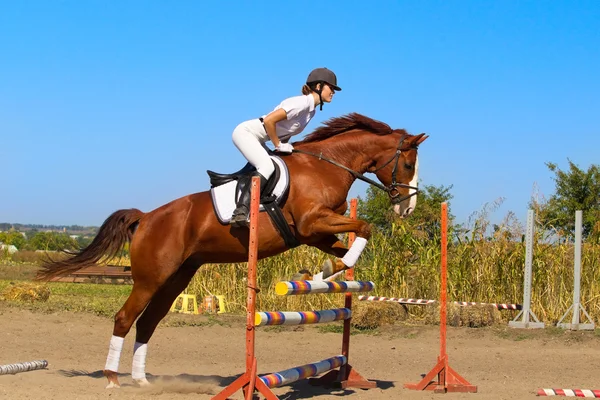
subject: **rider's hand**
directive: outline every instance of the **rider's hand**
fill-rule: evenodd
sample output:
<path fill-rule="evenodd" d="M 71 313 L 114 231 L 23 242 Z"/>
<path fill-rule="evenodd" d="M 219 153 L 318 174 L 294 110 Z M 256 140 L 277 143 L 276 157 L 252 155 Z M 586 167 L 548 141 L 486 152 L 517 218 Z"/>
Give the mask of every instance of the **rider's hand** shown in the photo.
<path fill-rule="evenodd" d="M 285 153 L 292 153 L 293 149 L 293 146 L 289 143 L 280 143 L 276 148 L 277 151 Z"/>

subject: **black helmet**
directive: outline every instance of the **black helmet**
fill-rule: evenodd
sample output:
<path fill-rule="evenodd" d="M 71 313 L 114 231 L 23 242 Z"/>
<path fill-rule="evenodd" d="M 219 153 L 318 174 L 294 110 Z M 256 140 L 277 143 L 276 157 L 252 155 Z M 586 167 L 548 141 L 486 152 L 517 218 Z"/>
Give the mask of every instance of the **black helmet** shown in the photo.
<path fill-rule="evenodd" d="M 309 75 L 306 82 L 309 85 L 313 83 L 324 82 L 332 86 L 334 90 L 339 91 L 343 90 L 337 85 L 337 80 L 336 76 L 334 72 L 326 68 L 317 68 L 312 70 Z"/>

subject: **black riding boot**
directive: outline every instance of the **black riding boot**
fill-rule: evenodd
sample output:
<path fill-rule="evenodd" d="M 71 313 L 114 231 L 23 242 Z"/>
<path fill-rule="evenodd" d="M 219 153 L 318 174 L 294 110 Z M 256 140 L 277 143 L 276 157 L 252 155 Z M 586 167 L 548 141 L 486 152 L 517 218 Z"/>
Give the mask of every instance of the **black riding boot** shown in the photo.
<path fill-rule="evenodd" d="M 250 176 L 244 190 L 241 194 L 236 208 L 233 213 L 231 220 L 231 225 L 239 227 L 240 226 L 249 226 L 249 212 L 251 196 L 251 184 L 252 176 Z M 268 181 L 266 178 L 259 173 L 255 174 L 260 177 L 260 193 L 262 199 L 269 193 L 263 193 L 267 185 Z"/>

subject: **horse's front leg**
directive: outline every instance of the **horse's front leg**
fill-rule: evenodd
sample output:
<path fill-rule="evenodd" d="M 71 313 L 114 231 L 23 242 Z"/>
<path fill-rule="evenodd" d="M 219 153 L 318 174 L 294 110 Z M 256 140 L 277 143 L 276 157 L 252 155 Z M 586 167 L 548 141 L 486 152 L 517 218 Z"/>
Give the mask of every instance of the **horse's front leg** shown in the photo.
<path fill-rule="evenodd" d="M 337 259 L 332 267 L 326 266 L 323 270 L 322 278 L 324 279 L 336 273 L 353 267 L 364 249 L 368 240 L 371 235 L 371 227 L 367 222 L 360 220 L 353 219 L 331 212 L 326 212 L 312 218 L 307 218 L 299 228 L 301 234 L 308 237 L 312 236 L 329 235 L 312 245 L 329 254 L 334 255 Z M 351 232 L 356 233 L 356 238 L 349 249 L 333 235 Z"/>

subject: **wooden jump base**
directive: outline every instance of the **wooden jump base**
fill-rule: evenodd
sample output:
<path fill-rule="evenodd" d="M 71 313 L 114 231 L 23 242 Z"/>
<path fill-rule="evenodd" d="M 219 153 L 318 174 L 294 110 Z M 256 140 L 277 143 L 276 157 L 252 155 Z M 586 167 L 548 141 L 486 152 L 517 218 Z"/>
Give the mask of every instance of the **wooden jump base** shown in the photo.
<path fill-rule="evenodd" d="M 572 397 L 595 398 L 600 398 L 600 390 L 576 389 L 539 389 L 536 396 L 559 396 Z"/>
<path fill-rule="evenodd" d="M 105 265 L 93 265 L 95 266 L 86 267 L 65 276 L 55 277 L 49 280 L 52 282 L 83 283 L 114 284 L 131 284 L 132 282 L 131 267 L 127 266 Z"/>
<path fill-rule="evenodd" d="M 440 299 L 441 303 L 440 308 L 440 352 L 437 363 L 431 371 L 425 375 L 423 379 L 417 383 L 410 383 L 404 384 L 404 388 L 416 390 L 432 390 L 437 393 L 456 392 L 468 392 L 473 393 L 477 392 L 477 386 L 472 385 L 449 366 L 449 360 L 446 348 L 447 297 L 447 202 L 441 203 L 441 276 Z M 433 379 L 437 376 L 437 381 Z"/>
<path fill-rule="evenodd" d="M 4 365 L 0 365 L 0 375 L 15 374 L 17 373 L 47 368 L 48 362 L 45 360 L 36 360 L 27 362 L 10 364 Z"/>
<path fill-rule="evenodd" d="M 376 387 L 376 383 L 364 378 L 348 363 L 352 298 L 352 292 L 363 291 L 372 286 L 372 282 L 353 282 L 353 269 L 346 271 L 346 282 L 294 281 L 277 283 L 282 295 L 317 293 L 345 293 L 345 304 L 343 309 L 305 312 L 256 312 L 256 294 L 258 290 L 256 282 L 256 275 L 258 240 L 258 224 L 260 189 L 260 177 L 252 177 L 251 197 L 248 274 L 247 316 L 246 331 L 246 372 L 211 399 L 216 400 L 225 400 L 239 390 L 243 390 L 245 399 L 250 400 L 256 390 L 268 400 L 279 399 L 270 389 L 330 371 L 320 378 L 313 378 L 310 383 L 343 388 L 353 387 L 366 389 Z M 344 329 L 342 339 L 342 354 L 331 358 L 259 377 L 255 352 L 255 326 L 265 325 L 296 324 L 327 322 L 330 317 L 336 320 L 344 320 Z M 356 218 L 357 200 L 351 199 L 351 217 Z M 351 233 L 349 247 L 355 238 Z M 334 369 L 339 367 L 339 371 Z"/>
<path fill-rule="evenodd" d="M 392 297 L 372 296 L 361 295 L 357 297 L 359 301 L 376 301 L 393 302 L 401 304 L 414 305 L 425 305 L 432 304 L 437 302 L 437 300 L 427 299 L 399 298 Z M 451 303 L 461 306 L 488 305 L 493 306 L 500 310 L 522 310 L 522 305 L 518 304 L 500 303 L 489 303 L 471 302 L 455 301 Z"/>

